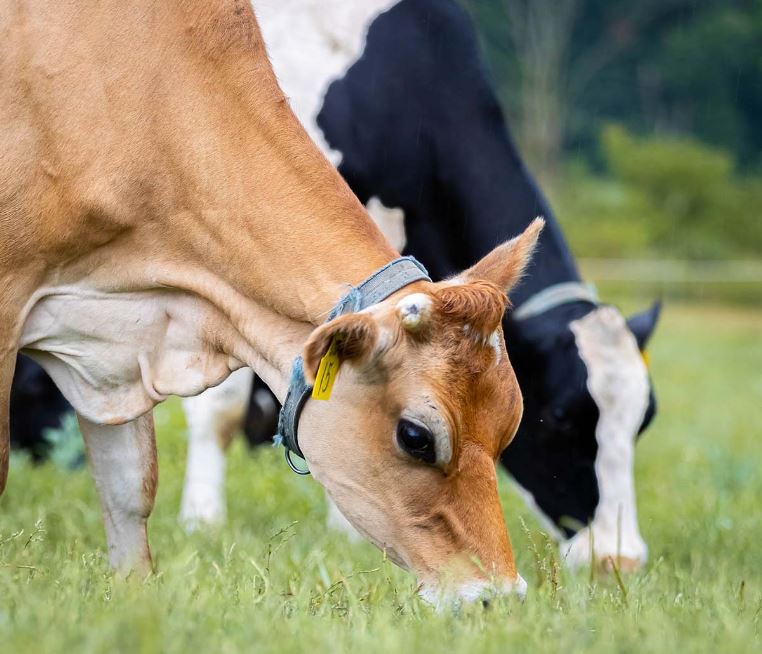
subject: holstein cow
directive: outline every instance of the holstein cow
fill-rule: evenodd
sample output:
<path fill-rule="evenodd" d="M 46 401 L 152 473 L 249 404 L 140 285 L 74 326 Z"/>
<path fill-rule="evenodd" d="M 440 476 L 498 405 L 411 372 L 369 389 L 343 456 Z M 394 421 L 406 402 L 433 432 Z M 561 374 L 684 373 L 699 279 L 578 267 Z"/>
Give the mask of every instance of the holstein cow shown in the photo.
<path fill-rule="evenodd" d="M 146 522 L 154 503 L 158 475 L 151 408 L 171 394 L 189 396 L 222 381 L 234 370 L 249 365 L 283 402 L 289 389 L 301 401 L 287 436 L 352 525 L 399 564 L 417 573 L 423 596 L 473 599 L 489 591 L 522 590 L 497 495 L 495 461 L 516 432 L 522 411 L 521 395 L 504 347 L 501 325 L 508 290 L 523 272 L 542 225 L 540 220 L 451 281 L 432 284 L 414 261 L 399 258 L 336 171 L 300 127 L 274 77 L 251 6 L 237 0 L 119 1 L 87 6 L 58 2 L 6 3 L 0 11 L 1 52 L 0 213 L 0 491 L 5 487 L 8 468 L 8 395 L 19 348 L 44 366 L 77 412 L 103 509 L 111 564 L 120 569 L 150 569 Z M 315 378 L 322 361 L 341 368 L 329 401 L 309 400 L 299 389 Z M 290 47 L 302 46 L 297 33 Z"/>
<path fill-rule="evenodd" d="M 516 152 L 479 53 L 475 32 L 466 13 L 452 0 L 363 0 L 349 4 L 316 0 L 285 0 L 261 10 L 260 17 L 276 72 L 300 119 L 328 154 L 357 195 L 382 222 L 403 214 L 408 249 L 438 278 L 445 278 L 481 257 L 508 235 L 524 229 L 537 214 L 548 220 L 530 276 L 511 294 L 515 309 L 503 322 L 504 335 L 526 403 L 517 438 L 501 458 L 525 497 L 560 543 L 565 561 L 574 567 L 590 561 L 591 555 L 607 566 L 615 556 L 621 569 L 633 569 L 647 560 L 647 549 L 638 527 L 634 479 L 634 446 L 637 437 L 655 414 L 654 397 L 641 353 L 658 319 L 659 305 L 627 322 L 615 308 L 600 304 L 589 288 L 582 284 L 572 256 L 551 211 Z M 243 370 L 238 377 L 200 397 L 186 400 L 190 429 L 189 462 L 181 515 L 190 525 L 224 518 L 224 446 L 242 421 L 252 377 Z M 299 34 L 300 49 L 289 48 L 292 34 Z"/>

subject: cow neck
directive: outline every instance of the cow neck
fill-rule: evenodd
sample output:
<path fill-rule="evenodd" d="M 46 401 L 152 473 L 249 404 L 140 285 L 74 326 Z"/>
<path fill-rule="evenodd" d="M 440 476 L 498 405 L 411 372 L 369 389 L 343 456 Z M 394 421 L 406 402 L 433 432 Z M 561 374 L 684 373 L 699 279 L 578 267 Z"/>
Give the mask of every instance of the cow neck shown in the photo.
<path fill-rule="evenodd" d="M 158 5 L 150 20 L 137 21 L 135 12 L 116 3 L 103 13 L 111 18 L 96 35 L 88 37 L 95 50 L 130 83 L 131 93 L 118 96 L 121 104 L 115 118 L 119 132 L 131 135 L 119 148 L 107 148 L 110 157 L 119 156 L 118 219 L 118 229 L 129 223 L 127 239 L 141 250 L 134 259 L 155 260 L 171 284 L 193 285 L 176 272 L 207 272 L 245 298 L 271 308 L 289 318 L 318 325 L 342 293 L 343 286 L 357 283 L 398 256 L 374 225 L 363 208 L 296 119 L 270 67 L 264 42 L 250 6 L 217 2 Z M 132 40 L 114 37 L 115 26 L 124 21 L 146 47 L 136 47 Z M 140 190 L 124 198 L 122 188 Z"/>
<path fill-rule="evenodd" d="M 399 256 L 387 242 L 333 168 L 315 151 L 310 170 L 291 163 L 297 155 L 286 150 L 268 161 L 271 188 L 264 200 L 259 180 L 256 192 L 234 191 L 252 199 L 249 208 L 232 206 L 213 210 L 200 208 L 171 222 L 169 241 L 180 243 L 184 253 L 185 267 L 162 266 L 151 277 L 162 285 L 180 288 L 205 298 L 224 313 L 244 339 L 259 354 L 253 357 L 245 347 L 236 357 L 255 368 L 282 399 L 289 370 L 312 326 L 323 322 L 333 307 L 348 290 Z M 303 148 L 311 155 L 313 146 L 304 138 Z M 268 363 L 275 369 L 263 373 Z M 193 221 L 188 230 L 187 217 Z"/>
<path fill-rule="evenodd" d="M 266 306 L 291 319 L 316 325 L 324 321 L 331 309 L 347 290 L 399 255 L 381 239 L 367 238 L 365 234 L 352 233 L 333 221 L 314 214 L 310 218 L 294 219 L 295 214 L 283 215 L 276 209 L 268 214 L 268 223 L 272 221 L 280 227 L 263 238 L 238 236 L 232 230 L 219 240 L 227 245 L 219 257 L 205 257 L 204 268 L 215 272 L 229 286 L 248 299 Z M 355 218 L 359 225 L 370 222 L 362 213 Z M 262 223 L 253 219 L 250 224 L 252 231 L 258 230 Z M 217 231 L 217 226 L 204 225 L 210 231 Z"/>
<path fill-rule="evenodd" d="M 212 87 L 194 98 L 194 140 L 205 147 L 183 147 L 178 177 L 185 194 L 173 198 L 174 210 L 165 224 L 164 244 L 170 249 L 181 250 L 183 260 L 193 259 L 247 299 L 266 305 L 286 317 L 318 325 L 349 286 L 359 283 L 374 271 L 398 257 L 352 192 L 299 124 L 269 69 L 251 68 L 250 58 L 226 56 L 201 73 Z M 163 128 L 167 140 L 177 143 L 176 134 L 186 130 L 188 98 L 169 98 L 168 119 Z"/>

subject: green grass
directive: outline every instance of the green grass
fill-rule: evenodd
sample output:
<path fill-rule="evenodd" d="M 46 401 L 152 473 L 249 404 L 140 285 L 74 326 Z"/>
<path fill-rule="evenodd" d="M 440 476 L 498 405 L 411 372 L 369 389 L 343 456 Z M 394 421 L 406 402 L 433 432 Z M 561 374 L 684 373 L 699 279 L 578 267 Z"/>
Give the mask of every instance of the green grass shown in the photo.
<path fill-rule="evenodd" d="M 509 479 L 500 479 L 504 506 L 520 569 L 531 587 L 525 604 L 507 601 L 486 611 L 474 607 L 457 614 L 436 615 L 415 597 L 414 579 L 387 562 L 371 547 L 325 532 L 323 495 L 314 480 L 298 478 L 287 470 L 280 451 L 264 448 L 251 457 L 240 444 L 233 447 L 229 478 L 230 524 L 217 534 L 188 537 L 176 524 L 185 453 L 182 418 L 175 401 L 157 411 L 161 472 L 159 495 L 149 531 L 159 573 L 145 581 L 120 582 L 108 572 L 97 500 L 87 472 L 66 473 L 50 465 L 37 468 L 15 458 L 7 491 L 0 501 L 0 649 L 3 653 L 108 651 L 128 652 L 249 651 L 464 652 L 759 651 L 762 610 L 762 474 L 762 312 L 739 308 L 668 306 L 650 354 L 661 412 L 638 448 L 637 477 L 642 531 L 651 548 L 651 561 L 643 574 L 623 579 L 623 586 L 585 571 L 575 574 L 557 570 L 557 557 L 535 522 L 512 493 Z"/>

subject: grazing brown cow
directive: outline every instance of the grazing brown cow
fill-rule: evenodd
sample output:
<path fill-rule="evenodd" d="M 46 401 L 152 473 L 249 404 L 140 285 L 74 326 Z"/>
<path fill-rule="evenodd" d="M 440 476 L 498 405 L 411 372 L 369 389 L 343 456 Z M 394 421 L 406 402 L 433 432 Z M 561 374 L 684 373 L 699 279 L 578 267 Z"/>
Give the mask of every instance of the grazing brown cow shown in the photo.
<path fill-rule="evenodd" d="M 120 569 L 150 569 L 146 522 L 153 506 L 158 476 L 151 408 L 171 394 L 190 396 L 220 382 L 240 366 L 252 366 L 283 402 L 295 357 L 302 353 L 308 381 L 332 342 L 344 363 L 329 401 L 307 401 L 299 426 L 299 443 L 314 474 L 357 528 L 401 565 L 417 573 L 424 596 L 476 598 L 492 587 L 501 592 L 521 587 L 498 500 L 494 462 L 515 433 L 522 411 L 521 396 L 504 347 L 500 325 L 507 291 L 520 277 L 542 226 L 541 220 L 452 281 L 439 283 L 417 280 L 363 311 L 340 316 L 316 328 L 348 289 L 398 257 L 336 172 L 301 129 L 274 78 L 252 10 L 246 0 L 108 1 L 81 3 L 58 0 L 0 5 L 0 288 L 0 491 L 5 487 L 8 463 L 8 393 L 19 348 L 44 365 L 78 413 L 104 512 L 111 564 Z"/>

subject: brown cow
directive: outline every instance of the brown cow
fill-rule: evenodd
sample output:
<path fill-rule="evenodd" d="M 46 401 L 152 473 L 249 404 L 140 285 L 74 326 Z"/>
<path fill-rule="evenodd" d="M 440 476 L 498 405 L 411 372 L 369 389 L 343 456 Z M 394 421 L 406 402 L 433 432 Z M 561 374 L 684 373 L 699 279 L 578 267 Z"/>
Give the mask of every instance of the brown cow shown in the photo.
<path fill-rule="evenodd" d="M 300 423 L 300 443 L 314 474 L 357 528 L 401 565 L 416 571 L 425 596 L 477 597 L 488 588 L 521 588 L 497 496 L 494 461 L 515 433 L 523 405 L 499 331 L 505 294 L 524 269 L 541 227 L 541 220 L 454 280 L 437 284 L 419 280 L 364 312 L 342 316 L 315 329 L 346 289 L 397 257 L 351 192 L 299 126 L 274 77 L 248 0 L 104 0 L 93 4 L 59 0 L 0 4 L 0 120 L 0 491 L 5 487 L 8 462 L 7 400 L 16 352 L 22 349 L 46 367 L 78 413 L 103 509 L 111 563 L 119 569 L 150 569 L 146 524 L 155 499 L 157 468 L 151 408 L 171 394 L 189 396 L 216 384 L 237 368 L 250 365 L 283 401 L 294 357 L 303 352 L 308 379 L 335 335 L 343 338 L 339 353 L 345 362 L 329 402 L 308 401 Z M 407 449 L 399 425 L 411 425 L 427 454 Z"/>

